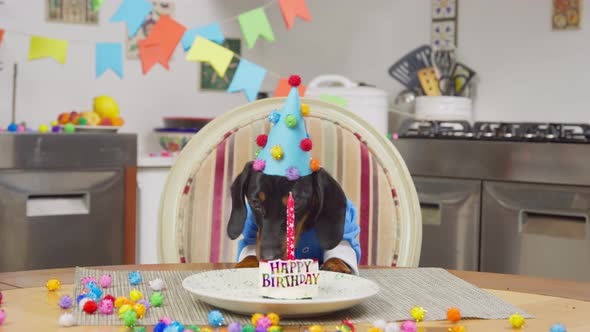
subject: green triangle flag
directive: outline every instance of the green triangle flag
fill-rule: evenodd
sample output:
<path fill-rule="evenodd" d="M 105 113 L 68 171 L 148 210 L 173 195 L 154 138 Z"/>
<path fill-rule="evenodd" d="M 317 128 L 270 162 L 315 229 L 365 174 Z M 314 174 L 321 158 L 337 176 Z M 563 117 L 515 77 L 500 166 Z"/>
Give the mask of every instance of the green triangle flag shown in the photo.
<path fill-rule="evenodd" d="M 98 11 L 103 3 L 105 1 L 103 0 L 92 0 L 92 10 L 94 11 Z"/>
<path fill-rule="evenodd" d="M 274 41 L 274 34 L 266 14 L 263 7 L 260 7 L 243 13 L 238 16 L 238 20 L 243 34 L 247 44 L 248 48 L 252 48 L 260 35 L 268 41 Z"/>

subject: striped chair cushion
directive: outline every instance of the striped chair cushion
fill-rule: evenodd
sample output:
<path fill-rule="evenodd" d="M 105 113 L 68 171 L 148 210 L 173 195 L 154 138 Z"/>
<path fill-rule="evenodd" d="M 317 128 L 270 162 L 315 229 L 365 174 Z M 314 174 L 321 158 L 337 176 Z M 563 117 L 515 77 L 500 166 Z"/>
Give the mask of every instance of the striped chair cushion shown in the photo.
<path fill-rule="evenodd" d="M 309 116 L 306 121 L 308 131 L 314 142 L 313 157 L 319 159 L 324 167 L 342 186 L 347 196 L 357 207 L 358 224 L 362 227 L 359 237 L 362 253 L 361 264 L 395 266 L 399 250 L 399 212 L 395 189 L 378 160 L 358 135 L 327 119 Z M 231 210 L 230 186 L 235 177 L 241 172 L 245 163 L 253 159 L 257 148 L 254 140 L 259 134 L 268 133 L 270 126 L 266 119 L 260 119 L 226 134 L 219 143 L 195 169 L 192 175 L 187 181 L 184 191 L 177 221 L 179 256 L 180 262 L 232 262 L 236 260 L 237 252 L 237 240 L 231 241 L 226 234 L 226 226 Z"/>

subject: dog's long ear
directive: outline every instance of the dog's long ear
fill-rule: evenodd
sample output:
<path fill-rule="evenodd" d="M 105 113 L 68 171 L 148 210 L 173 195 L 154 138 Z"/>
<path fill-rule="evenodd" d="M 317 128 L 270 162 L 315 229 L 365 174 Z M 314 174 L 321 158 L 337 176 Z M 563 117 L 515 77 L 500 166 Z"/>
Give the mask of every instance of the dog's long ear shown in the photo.
<path fill-rule="evenodd" d="M 346 213 L 346 197 L 341 187 L 331 175 L 323 169 L 321 169 L 313 174 L 314 180 L 314 189 L 318 202 L 317 210 L 315 218 L 315 225 L 317 238 L 322 249 L 327 250 L 331 249 L 337 246 L 343 238 Z"/>
<path fill-rule="evenodd" d="M 252 162 L 248 162 L 241 173 L 235 179 L 231 187 L 232 209 L 227 228 L 227 234 L 232 240 L 237 238 L 242 233 L 247 215 L 247 210 L 244 201 L 248 184 L 252 170 Z"/>

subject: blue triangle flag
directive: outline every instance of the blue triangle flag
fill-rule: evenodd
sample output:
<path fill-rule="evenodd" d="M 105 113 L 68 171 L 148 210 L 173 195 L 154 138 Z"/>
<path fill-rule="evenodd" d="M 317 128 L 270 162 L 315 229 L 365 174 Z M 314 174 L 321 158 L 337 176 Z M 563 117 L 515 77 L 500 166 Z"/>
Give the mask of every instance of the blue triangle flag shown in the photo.
<path fill-rule="evenodd" d="M 121 4 L 115 13 L 110 19 L 110 22 L 126 22 L 127 24 L 128 34 L 130 38 L 134 36 L 137 32 L 143 23 L 148 14 L 152 11 L 153 7 L 152 1 L 140 0 L 123 0 Z"/>
<path fill-rule="evenodd" d="M 267 70 L 259 66 L 244 59 L 241 59 L 234 75 L 231 83 L 226 92 L 238 92 L 243 90 L 246 95 L 249 102 L 256 100 L 259 91 L 261 87 L 267 72 Z"/>
<path fill-rule="evenodd" d="M 109 69 L 111 69 L 121 78 L 123 78 L 123 49 L 121 43 L 96 43 L 96 77 L 100 76 Z"/>
<path fill-rule="evenodd" d="M 219 24 L 213 23 L 206 26 L 201 27 L 188 30 L 184 32 L 181 42 L 185 51 L 188 51 L 192 46 L 197 36 L 201 36 L 202 37 L 210 40 L 218 44 L 223 44 L 224 40 L 224 35 Z"/>

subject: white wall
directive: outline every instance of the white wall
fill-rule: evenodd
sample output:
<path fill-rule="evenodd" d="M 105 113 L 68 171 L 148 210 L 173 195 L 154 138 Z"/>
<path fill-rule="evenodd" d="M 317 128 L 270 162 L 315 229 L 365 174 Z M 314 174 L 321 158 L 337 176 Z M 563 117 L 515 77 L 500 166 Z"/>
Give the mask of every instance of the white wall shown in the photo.
<path fill-rule="evenodd" d="M 91 109 L 93 96 L 105 94 L 117 99 L 126 124 L 121 131 L 139 133 L 139 150 L 141 154 L 147 151 L 161 151 L 152 132 L 153 128 L 163 126 L 161 116 L 214 116 L 246 102 L 241 94 L 229 95 L 224 92 L 204 92 L 198 90 L 198 64 L 185 61 L 181 45 L 176 49 L 169 72 L 158 64 L 145 76 L 141 73 L 140 61 L 127 59 L 124 64 L 125 79 L 121 80 L 110 71 L 98 79 L 95 78 L 94 45 L 70 43 L 66 65 L 62 65 L 49 58 L 27 62 L 29 36 L 12 34 L 8 31 L 0 48 L 0 58 L 4 63 L 5 69 L 11 69 L 11 62 L 17 61 L 19 65 L 17 109 L 18 121 L 25 120 L 35 128 L 40 124 L 54 121 L 58 114 L 65 111 Z M 6 0 L 4 5 L 0 7 L 0 26 L 5 29 L 22 31 L 47 37 L 98 42 L 124 42 L 125 24 L 107 22 L 121 1 L 105 1 L 101 13 L 99 26 L 47 23 L 44 16 L 45 0 Z M 189 28 L 210 23 L 215 20 L 230 17 L 264 2 L 263 1 L 201 0 L 176 0 L 176 19 Z M 7 126 L 10 120 L 12 85 L 12 70 L 3 70 L 0 74 L 0 126 Z M 242 37 L 236 21 L 222 26 L 228 37 Z M 247 50 L 244 42 L 242 48 L 246 57 L 254 61 L 258 61 L 261 48 L 254 48 L 252 52 Z"/>

